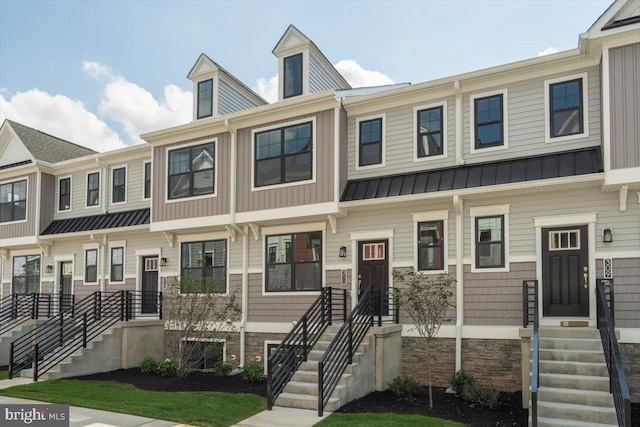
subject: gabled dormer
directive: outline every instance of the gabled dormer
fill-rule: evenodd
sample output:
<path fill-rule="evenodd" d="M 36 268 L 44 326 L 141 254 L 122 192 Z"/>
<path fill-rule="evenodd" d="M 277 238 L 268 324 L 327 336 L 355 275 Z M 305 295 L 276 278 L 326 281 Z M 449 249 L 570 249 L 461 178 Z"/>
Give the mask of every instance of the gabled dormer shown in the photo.
<path fill-rule="evenodd" d="M 187 76 L 193 83 L 193 120 L 196 120 L 219 116 L 267 104 L 265 100 L 203 53 L 198 59 Z"/>
<path fill-rule="evenodd" d="M 273 54 L 279 59 L 278 74 L 279 78 L 278 89 L 278 101 L 302 95 L 306 95 L 333 89 L 348 89 L 352 87 L 348 83 L 316 46 L 313 42 L 294 26 L 290 25 L 273 50 Z"/>

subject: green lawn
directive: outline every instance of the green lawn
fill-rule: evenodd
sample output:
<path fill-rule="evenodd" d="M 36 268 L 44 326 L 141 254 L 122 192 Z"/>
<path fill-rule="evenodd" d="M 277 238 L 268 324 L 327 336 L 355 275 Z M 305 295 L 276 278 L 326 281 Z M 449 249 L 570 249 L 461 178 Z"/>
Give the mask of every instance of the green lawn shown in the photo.
<path fill-rule="evenodd" d="M 8 371 L 0 371 L 0 380 L 4 380 L 8 379 Z M 14 378 L 20 377 L 20 372 L 16 372 L 18 373 L 14 374 Z"/>
<path fill-rule="evenodd" d="M 53 380 L 12 387 L 0 391 L 2 395 L 54 403 L 64 403 L 77 406 L 130 414 L 200 426 L 228 426 L 266 409 L 266 399 L 255 395 L 212 392 L 156 392 L 137 389 L 130 385 L 108 382 L 68 380 Z"/>
<path fill-rule="evenodd" d="M 409 415 L 382 413 L 333 413 L 323 421 L 315 425 L 315 427 L 413 427 L 417 426 L 426 427 L 465 427 L 465 425 L 460 423 L 429 417 L 414 415 Z"/>

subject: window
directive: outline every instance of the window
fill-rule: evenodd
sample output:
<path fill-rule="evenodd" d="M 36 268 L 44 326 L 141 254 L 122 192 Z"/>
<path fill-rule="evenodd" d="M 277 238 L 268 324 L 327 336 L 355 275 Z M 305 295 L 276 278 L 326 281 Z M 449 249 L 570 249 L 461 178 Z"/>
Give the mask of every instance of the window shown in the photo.
<path fill-rule="evenodd" d="M 181 198 L 214 194 L 214 166 L 215 146 L 214 142 L 198 145 L 173 150 L 169 151 L 168 164 L 169 173 L 168 180 L 168 199 L 177 199 Z"/>
<path fill-rule="evenodd" d="M 266 236 L 266 292 L 297 291 L 320 291 L 322 284 L 322 232 L 316 232 Z"/>
<path fill-rule="evenodd" d="M 312 121 L 282 128 L 255 133 L 255 171 L 254 186 L 259 187 L 308 180 L 312 178 L 313 148 Z"/>
<path fill-rule="evenodd" d="M 58 209 L 59 211 L 68 210 L 71 208 L 71 178 L 67 177 L 59 180 L 59 194 Z"/>
<path fill-rule="evenodd" d="M 562 82 L 549 85 L 550 113 L 550 117 L 551 137 L 559 137 L 579 134 L 583 134 L 583 118 L 582 79 L 576 79 L 570 81 Z"/>
<path fill-rule="evenodd" d="M 124 255 L 124 247 L 112 247 L 110 251 L 111 255 L 110 282 L 121 282 L 125 279 L 123 277 Z"/>
<path fill-rule="evenodd" d="M 112 174 L 112 203 L 118 203 L 126 201 L 126 167 L 120 167 L 122 168 L 113 169 Z"/>
<path fill-rule="evenodd" d="M 209 79 L 198 83 L 198 94 L 197 117 L 198 119 L 212 116 L 213 110 L 213 80 Z"/>
<path fill-rule="evenodd" d="M 474 143 L 475 149 L 479 149 L 505 145 L 503 106 L 503 94 L 473 98 L 474 116 L 474 129 L 475 139 Z"/>
<path fill-rule="evenodd" d="M 443 106 L 436 107 L 417 111 L 417 157 L 422 158 L 434 156 L 438 156 L 443 154 Z"/>
<path fill-rule="evenodd" d="M 580 250 L 580 234 L 579 230 L 568 230 L 564 231 L 549 231 L 549 251 L 566 250 Z"/>
<path fill-rule="evenodd" d="M 366 120 L 358 122 L 359 140 L 359 158 L 358 165 L 361 166 L 377 165 L 382 163 L 383 139 L 383 131 L 382 118 L 378 118 L 371 120 Z"/>
<path fill-rule="evenodd" d="M 302 53 L 284 58 L 284 72 L 283 85 L 284 89 L 283 98 L 287 98 L 303 94 L 302 93 Z"/>
<path fill-rule="evenodd" d="M 0 185 L 0 223 L 24 220 L 26 219 L 27 189 L 27 180 L 17 181 Z"/>
<path fill-rule="evenodd" d="M 226 267 L 227 256 L 226 251 L 226 240 L 217 240 L 213 241 L 207 241 L 182 243 L 181 248 L 181 273 L 183 285 L 180 292 L 187 293 L 226 293 L 227 286 L 226 275 L 227 272 Z"/>
<path fill-rule="evenodd" d="M 144 162 L 144 193 L 143 197 L 146 199 L 150 198 L 151 190 L 151 164 L 150 162 L 146 162 L 145 164 Z"/>
<path fill-rule="evenodd" d="M 99 203 L 100 172 L 96 172 L 94 173 L 89 173 L 87 176 L 87 191 L 86 206 L 97 206 Z"/>
<path fill-rule="evenodd" d="M 498 216 L 481 217 L 475 218 L 476 240 L 476 268 L 500 268 L 505 267 L 504 257 L 505 253 L 504 242 L 504 216 Z"/>
<path fill-rule="evenodd" d="M 40 287 L 40 266 L 41 262 L 40 255 L 29 255 L 25 256 L 17 256 L 13 258 L 13 264 L 12 281 L 13 293 L 24 294 L 39 293 Z"/>
<path fill-rule="evenodd" d="M 85 282 L 89 283 L 93 283 L 97 282 L 97 273 L 98 253 L 97 249 L 90 249 L 85 251 Z"/>
<path fill-rule="evenodd" d="M 418 271 L 431 270 L 444 270 L 444 220 L 436 221 L 422 222 L 418 223 Z"/>
<path fill-rule="evenodd" d="M 185 365 L 190 369 L 207 370 L 213 369 L 216 362 L 224 360 L 224 351 L 225 343 L 218 341 L 202 341 L 190 339 L 186 339 L 182 343 L 184 355 L 189 355 Z"/>

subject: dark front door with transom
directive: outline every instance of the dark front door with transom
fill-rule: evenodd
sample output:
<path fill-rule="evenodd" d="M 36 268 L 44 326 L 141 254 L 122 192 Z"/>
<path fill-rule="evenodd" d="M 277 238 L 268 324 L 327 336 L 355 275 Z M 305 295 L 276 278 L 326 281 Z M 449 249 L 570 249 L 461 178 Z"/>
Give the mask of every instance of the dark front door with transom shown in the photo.
<path fill-rule="evenodd" d="M 69 307 L 73 305 L 72 284 L 73 266 L 72 262 L 61 262 L 60 265 L 59 289 L 58 290 L 60 302 L 60 310 L 62 311 Z"/>
<path fill-rule="evenodd" d="M 379 241 L 359 242 L 358 247 L 358 292 L 360 297 L 366 290 L 371 289 L 374 300 L 374 315 L 388 315 L 389 308 L 387 291 L 389 286 L 388 279 L 389 272 L 388 268 L 388 240 Z M 381 301 L 381 304 L 376 304 L 375 301 Z"/>
<path fill-rule="evenodd" d="M 158 256 L 142 257 L 142 266 L 143 270 L 142 275 L 142 305 L 141 309 L 142 313 L 157 313 L 158 274 Z"/>
<path fill-rule="evenodd" d="M 546 316 L 574 316 L 585 317 L 589 315 L 589 294 L 588 245 L 587 226 L 572 226 L 560 228 L 542 228 L 542 241 L 543 313 Z"/>

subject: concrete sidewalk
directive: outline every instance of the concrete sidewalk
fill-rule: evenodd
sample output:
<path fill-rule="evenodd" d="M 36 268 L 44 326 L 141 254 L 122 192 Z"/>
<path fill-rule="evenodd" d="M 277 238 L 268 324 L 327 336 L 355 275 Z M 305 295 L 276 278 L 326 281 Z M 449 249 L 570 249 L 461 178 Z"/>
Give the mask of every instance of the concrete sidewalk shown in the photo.
<path fill-rule="evenodd" d="M 319 422 L 331 414 L 326 411 L 322 417 L 318 417 L 317 411 L 313 410 L 279 407 L 274 406 L 272 411 L 266 410 L 261 412 L 236 424 L 233 427 L 310 427 Z"/>

